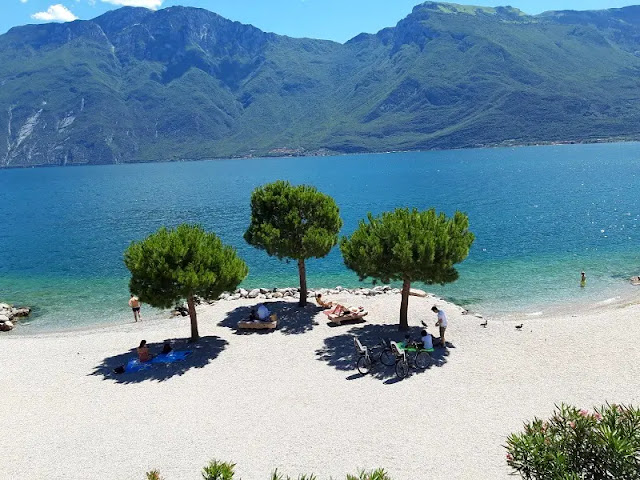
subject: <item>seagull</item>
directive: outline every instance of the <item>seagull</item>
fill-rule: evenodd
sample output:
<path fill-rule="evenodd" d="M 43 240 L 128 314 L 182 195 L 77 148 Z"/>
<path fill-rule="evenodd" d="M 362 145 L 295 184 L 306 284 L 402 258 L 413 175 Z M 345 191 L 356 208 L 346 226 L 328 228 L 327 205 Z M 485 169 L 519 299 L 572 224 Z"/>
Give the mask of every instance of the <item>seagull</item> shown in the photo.
<path fill-rule="evenodd" d="M 514 327 L 518 330 L 521 330 L 523 328 L 523 324 L 519 324 L 521 325 L 516 325 L 516 327 Z"/>
<path fill-rule="evenodd" d="M 479 325 L 483 327 L 485 328 L 487 327 L 488 321 L 489 320 L 485 320 L 484 322 Z"/>

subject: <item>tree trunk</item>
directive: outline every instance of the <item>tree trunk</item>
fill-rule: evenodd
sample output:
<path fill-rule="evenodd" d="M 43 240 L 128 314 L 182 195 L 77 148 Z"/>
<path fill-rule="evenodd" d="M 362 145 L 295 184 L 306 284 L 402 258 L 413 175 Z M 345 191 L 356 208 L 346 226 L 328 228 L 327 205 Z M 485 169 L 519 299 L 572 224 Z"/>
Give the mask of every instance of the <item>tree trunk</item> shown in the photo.
<path fill-rule="evenodd" d="M 405 279 L 403 283 L 401 305 L 400 312 L 400 316 L 399 331 L 405 331 L 409 329 L 408 322 L 408 306 L 410 287 L 411 283 L 409 280 Z"/>
<path fill-rule="evenodd" d="M 187 298 L 188 308 L 191 324 L 191 342 L 195 342 L 200 338 L 199 336 L 195 303 L 193 295 L 189 295 Z"/>
<path fill-rule="evenodd" d="M 306 272 L 305 263 L 304 259 L 299 259 L 298 264 L 300 284 L 300 292 L 299 306 L 304 307 L 307 303 L 307 293 Z"/>

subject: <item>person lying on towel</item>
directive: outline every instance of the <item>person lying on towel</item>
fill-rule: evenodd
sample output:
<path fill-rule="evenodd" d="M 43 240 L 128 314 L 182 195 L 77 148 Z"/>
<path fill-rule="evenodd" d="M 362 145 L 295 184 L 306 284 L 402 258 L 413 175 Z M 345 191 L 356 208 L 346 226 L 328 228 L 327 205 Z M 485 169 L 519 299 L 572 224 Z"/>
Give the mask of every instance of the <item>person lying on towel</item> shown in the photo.
<path fill-rule="evenodd" d="M 330 309 L 323 312 L 328 316 L 330 315 L 341 316 L 356 314 L 360 313 L 364 311 L 364 307 L 346 307 L 337 303 L 335 306 Z"/>

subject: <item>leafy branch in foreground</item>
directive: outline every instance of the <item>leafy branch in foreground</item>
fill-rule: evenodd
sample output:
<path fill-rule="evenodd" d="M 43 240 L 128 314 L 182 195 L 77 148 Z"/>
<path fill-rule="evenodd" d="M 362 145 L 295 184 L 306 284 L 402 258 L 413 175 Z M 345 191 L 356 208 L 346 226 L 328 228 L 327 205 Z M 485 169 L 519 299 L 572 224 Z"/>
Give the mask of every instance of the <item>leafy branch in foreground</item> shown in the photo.
<path fill-rule="evenodd" d="M 525 480 L 630 480 L 640 478 L 640 410 L 632 407 L 609 405 L 589 411 L 562 404 L 548 421 L 537 419 L 524 425 L 524 433 L 512 434 L 507 441 L 507 464 Z"/>

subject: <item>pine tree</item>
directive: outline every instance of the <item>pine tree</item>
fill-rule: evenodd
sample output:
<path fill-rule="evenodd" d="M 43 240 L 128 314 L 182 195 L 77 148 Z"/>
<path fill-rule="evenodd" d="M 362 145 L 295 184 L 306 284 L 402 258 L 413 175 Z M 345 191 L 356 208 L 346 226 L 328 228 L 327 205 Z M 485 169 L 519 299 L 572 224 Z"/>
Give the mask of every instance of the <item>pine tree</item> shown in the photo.
<path fill-rule="evenodd" d="M 411 283 L 417 281 L 427 284 L 445 284 L 457 280 L 458 273 L 454 265 L 463 261 L 467 256 L 475 236 L 468 230 L 469 224 L 468 216 L 457 211 L 452 218 L 447 218 L 444 213 L 436 214 L 435 209 L 424 211 L 410 210 L 406 208 L 384 213 L 378 217 L 368 216 L 368 222 L 360 221 L 359 226 L 350 238 L 344 237 L 340 246 L 346 267 L 357 273 L 361 281 L 368 278 L 387 284 L 393 281 L 403 281 L 399 328 L 403 330 L 408 329 L 407 311 Z"/>
<path fill-rule="evenodd" d="M 338 234 L 342 226 L 342 222 L 337 205 L 331 197 L 320 192 L 314 186 L 292 186 L 289 182 L 277 181 L 255 189 L 251 198 L 251 223 L 244 235 L 245 240 L 253 246 L 266 251 L 268 255 L 283 259 L 292 259 L 297 261 L 300 281 L 300 306 L 305 306 L 307 297 L 306 271 L 305 260 L 312 257 L 319 258 L 325 257 L 338 242 Z"/>
<path fill-rule="evenodd" d="M 215 234 L 206 232 L 201 226 L 184 224 L 170 230 L 164 227 L 140 242 L 133 242 L 124 253 L 124 261 L 131 274 L 129 287 L 131 292 L 139 297 L 141 301 L 157 308 L 169 308 L 180 300 L 186 299 L 191 322 L 191 340 L 196 341 L 199 337 L 195 304 L 195 296 L 208 300 L 217 299 L 222 292 L 235 290 L 248 274 L 248 268 L 243 260 L 239 258 L 233 248 L 225 245 Z"/>

